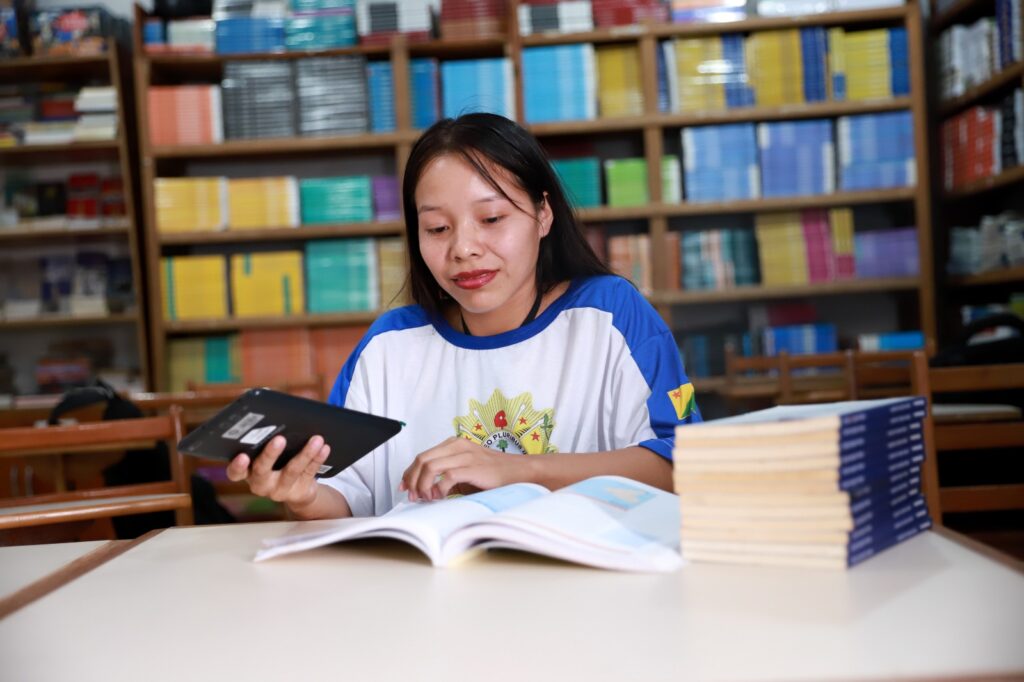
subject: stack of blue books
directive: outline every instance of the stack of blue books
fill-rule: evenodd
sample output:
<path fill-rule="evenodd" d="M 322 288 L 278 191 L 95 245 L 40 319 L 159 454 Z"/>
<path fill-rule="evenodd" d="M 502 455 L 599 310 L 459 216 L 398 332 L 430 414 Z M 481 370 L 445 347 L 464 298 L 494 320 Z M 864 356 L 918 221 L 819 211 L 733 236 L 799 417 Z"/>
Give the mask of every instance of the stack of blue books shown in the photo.
<path fill-rule="evenodd" d="M 835 325 L 826 323 L 807 324 L 767 327 L 762 332 L 762 348 L 765 356 L 774 356 L 784 351 L 791 355 L 812 354 L 835 352 L 838 348 L 837 334 Z"/>
<path fill-rule="evenodd" d="M 590 120 L 597 117 L 597 104 L 595 54 L 593 44 L 576 44 L 526 48 L 522 52 L 523 83 L 525 118 L 527 123 L 539 123 L 559 121 Z"/>
<path fill-rule="evenodd" d="M 279 52 L 285 50 L 285 19 L 276 17 L 231 17 L 217 20 L 215 32 L 216 52 L 224 54 Z"/>
<path fill-rule="evenodd" d="M 454 118 L 466 113 L 479 112 L 494 113 L 511 119 L 515 119 L 514 86 L 511 61 L 507 58 L 487 58 L 483 59 L 446 61 L 441 64 L 442 113 L 447 118 Z"/>
<path fill-rule="evenodd" d="M 440 119 L 440 104 L 439 65 L 437 60 L 432 58 L 418 58 L 410 61 L 410 95 L 412 126 L 417 129 L 424 129 L 428 128 Z"/>
<path fill-rule="evenodd" d="M 757 246 L 753 231 L 747 228 L 726 228 L 712 230 L 686 231 L 682 233 L 680 243 L 682 270 L 682 289 L 687 290 L 721 290 L 741 286 L 757 284 L 759 280 Z"/>
<path fill-rule="evenodd" d="M 229 61 L 225 62 L 223 79 L 221 85 L 224 132 L 225 139 L 244 139 L 293 137 L 296 133 L 297 103 L 293 65 L 287 62 L 256 60 L 250 61 Z"/>
<path fill-rule="evenodd" d="M 761 181 L 758 167 L 757 144 L 754 123 L 740 123 L 686 128 L 682 130 L 682 149 L 684 161 L 685 198 L 691 202 L 709 202 L 759 198 Z"/>
<path fill-rule="evenodd" d="M 783 406 L 677 429 L 674 454 L 675 485 L 681 503 L 681 544 L 684 558 L 692 561 L 846 569 L 930 528 L 931 522 L 921 487 L 921 466 L 925 456 L 923 425 L 928 406 L 924 398 L 893 398 L 881 400 Z"/>
<path fill-rule="evenodd" d="M 815 120 L 787 121 L 763 123 L 758 125 L 758 138 L 761 166 L 762 188 L 764 197 L 778 197 L 828 194 L 835 191 L 835 162 L 832 121 L 825 119 Z"/>
<path fill-rule="evenodd" d="M 827 61 L 828 57 L 828 37 L 825 27 L 809 27 L 800 29 L 800 34 L 804 88 L 804 97 L 806 102 L 813 102 L 824 101 L 828 99 L 827 85 L 828 77 Z"/>
<path fill-rule="evenodd" d="M 912 112 L 906 111 L 873 114 L 841 117 L 838 121 L 839 183 L 841 189 L 848 191 L 914 186 L 917 180 Z"/>
<path fill-rule="evenodd" d="M 721 36 L 722 56 L 722 64 L 718 67 L 723 72 L 716 75 L 721 77 L 724 82 L 726 105 L 730 108 L 755 106 L 755 91 L 750 87 L 749 74 L 746 61 L 744 38 L 742 34 L 726 34 Z M 664 51 L 659 50 L 659 55 Z"/>
<path fill-rule="evenodd" d="M 318 57 L 296 60 L 295 69 L 296 74 L 295 85 L 298 102 L 298 133 L 304 136 L 329 136 L 366 133 L 369 129 L 369 106 L 366 75 L 366 59 L 361 56 Z"/>
<path fill-rule="evenodd" d="M 393 73 L 391 63 L 387 61 L 372 61 L 367 66 L 367 79 L 369 95 L 371 131 L 376 133 L 393 132 L 397 128 L 394 104 Z"/>

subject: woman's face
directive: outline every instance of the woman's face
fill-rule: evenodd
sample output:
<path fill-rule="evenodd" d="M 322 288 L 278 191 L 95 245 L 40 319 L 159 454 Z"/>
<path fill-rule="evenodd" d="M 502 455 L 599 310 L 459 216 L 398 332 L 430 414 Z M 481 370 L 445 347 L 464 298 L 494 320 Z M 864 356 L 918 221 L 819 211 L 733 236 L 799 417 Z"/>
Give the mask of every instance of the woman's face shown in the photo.
<path fill-rule="evenodd" d="M 538 210 L 505 170 L 491 164 L 488 169 L 501 188 L 516 204 L 504 198 L 460 156 L 446 155 L 437 158 L 426 166 L 416 187 L 415 200 L 417 206 L 420 252 L 427 266 L 438 283 L 460 305 L 467 320 L 476 319 L 482 329 L 512 329 L 520 323 L 531 307 L 536 293 L 535 274 L 541 240 L 550 231 L 552 216 L 547 200 Z"/>

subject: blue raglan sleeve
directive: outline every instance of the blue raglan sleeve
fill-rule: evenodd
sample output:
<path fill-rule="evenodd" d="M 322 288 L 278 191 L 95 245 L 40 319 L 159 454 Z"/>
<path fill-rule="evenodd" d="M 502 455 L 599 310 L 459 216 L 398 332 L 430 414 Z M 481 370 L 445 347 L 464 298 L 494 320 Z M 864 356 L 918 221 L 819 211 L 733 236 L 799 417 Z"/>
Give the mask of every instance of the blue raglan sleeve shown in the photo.
<path fill-rule="evenodd" d="M 647 405 L 651 427 L 656 437 L 639 442 L 640 446 L 647 448 L 671 461 L 676 426 L 702 421 L 696 402 L 693 386 L 686 375 L 678 347 L 672 334 L 667 329 L 651 337 L 633 349 L 633 358 L 651 390 Z"/>

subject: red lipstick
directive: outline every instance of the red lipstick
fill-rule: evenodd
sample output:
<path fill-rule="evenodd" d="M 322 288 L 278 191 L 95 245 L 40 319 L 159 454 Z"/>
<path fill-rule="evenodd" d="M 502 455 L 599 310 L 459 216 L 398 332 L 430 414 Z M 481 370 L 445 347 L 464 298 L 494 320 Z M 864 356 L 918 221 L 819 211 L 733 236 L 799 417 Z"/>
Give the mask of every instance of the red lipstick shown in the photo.
<path fill-rule="evenodd" d="M 494 279 L 496 275 L 496 271 L 492 270 L 476 270 L 457 273 L 453 279 L 454 283 L 459 287 L 463 289 L 477 289 L 483 287 Z"/>

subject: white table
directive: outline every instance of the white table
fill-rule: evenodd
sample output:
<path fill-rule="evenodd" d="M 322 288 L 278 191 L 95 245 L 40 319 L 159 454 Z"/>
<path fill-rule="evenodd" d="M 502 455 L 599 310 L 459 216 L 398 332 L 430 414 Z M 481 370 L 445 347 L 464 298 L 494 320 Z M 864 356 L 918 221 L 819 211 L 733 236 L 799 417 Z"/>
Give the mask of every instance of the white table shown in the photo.
<path fill-rule="evenodd" d="M 598 571 L 517 554 L 487 555 L 448 569 L 433 569 L 416 551 L 394 542 L 333 546 L 257 564 L 250 560 L 259 539 L 282 532 L 291 523 L 173 529 L 163 532 L 0 621 L 0 680 L 355 680 L 533 680 L 844 679 L 968 677 L 1024 671 L 1024 574 L 944 536 L 927 532 L 847 572 L 693 564 L 674 574 L 643 575 Z"/>
<path fill-rule="evenodd" d="M 95 541 L 59 543 L 38 545 L 0 547 L 0 599 L 9 596 L 21 589 L 105 545 L 108 541 Z"/>

